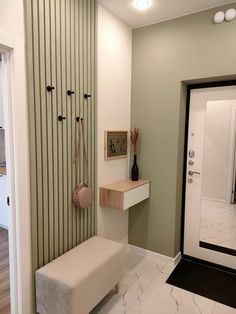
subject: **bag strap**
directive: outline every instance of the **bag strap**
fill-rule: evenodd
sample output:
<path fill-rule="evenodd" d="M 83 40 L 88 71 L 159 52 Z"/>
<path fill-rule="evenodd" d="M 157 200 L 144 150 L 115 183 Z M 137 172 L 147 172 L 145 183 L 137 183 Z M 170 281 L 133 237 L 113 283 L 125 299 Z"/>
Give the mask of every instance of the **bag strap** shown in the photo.
<path fill-rule="evenodd" d="M 82 136 L 83 154 L 83 159 L 85 163 L 85 174 L 84 176 L 85 184 L 89 185 L 88 168 L 88 160 L 86 146 L 84 131 L 84 124 L 83 119 L 79 119 L 77 125 L 77 146 L 76 159 L 77 175 L 76 179 L 77 183 L 78 184 L 80 177 L 80 162 L 79 164 L 80 156 L 80 146 L 81 136 Z"/>
<path fill-rule="evenodd" d="M 76 126 L 76 152 L 75 156 L 76 170 L 76 184 L 78 184 L 80 176 L 80 166 L 79 162 L 80 152 L 80 118 L 78 118 Z"/>
<path fill-rule="evenodd" d="M 85 164 L 86 176 L 87 177 L 86 184 L 89 185 L 89 181 L 88 168 L 88 159 L 86 147 L 85 137 L 84 126 L 84 121 L 82 117 L 81 122 L 81 126 L 83 145 L 83 155 Z"/>

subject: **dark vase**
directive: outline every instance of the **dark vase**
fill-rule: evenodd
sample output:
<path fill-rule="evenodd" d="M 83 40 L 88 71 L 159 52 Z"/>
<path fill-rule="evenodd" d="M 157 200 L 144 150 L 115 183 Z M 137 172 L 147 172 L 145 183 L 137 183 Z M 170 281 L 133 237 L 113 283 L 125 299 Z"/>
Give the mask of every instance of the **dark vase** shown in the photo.
<path fill-rule="evenodd" d="M 134 154 L 134 161 L 131 172 L 131 180 L 134 181 L 138 181 L 139 179 L 139 169 L 137 163 L 137 156 L 138 155 Z"/>

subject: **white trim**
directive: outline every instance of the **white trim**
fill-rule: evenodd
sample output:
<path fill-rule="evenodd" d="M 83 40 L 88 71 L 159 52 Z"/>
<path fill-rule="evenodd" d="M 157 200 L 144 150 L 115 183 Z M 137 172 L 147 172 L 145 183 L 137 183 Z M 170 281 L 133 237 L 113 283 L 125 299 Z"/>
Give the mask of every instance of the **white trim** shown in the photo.
<path fill-rule="evenodd" d="M 5 103 L 4 111 L 6 144 L 6 157 L 8 177 L 8 192 L 10 197 L 9 238 L 10 281 L 11 289 L 11 314 L 32 314 L 32 278 L 31 255 L 31 236 L 30 213 L 30 184 L 29 159 L 28 111 L 27 96 L 26 64 L 25 49 L 24 40 L 16 38 L 0 33 L 0 50 L 4 52 L 7 59 L 7 74 L 8 84 L 7 88 L 8 92 Z"/>
<path fill-rule="evenodd" d="M 14 163 L 14 150 L 13 146 L 12 113 L 13 98 L 12 95 L 12 82 L 13 78 L 12 71 L 12 57 L 13 51 L 10 47 L 6 47 L 6 43 L 7 41 L 5 36 L 3 44 L 1 40 L 4 36 L 0 36 L 0 50 L 4 55 L 4 78 L 3 82 L 4 88 L 5 93 L 4 94 L 3 105 L 5 133 L 5 137 L 7 177 L 7 193 L 10 197 L 11 202 L 11 206 L 9 208 L 9 225 L 8 229 L 9 241 L 9 261 L 10 279 L 11 313 L 18 313 L 18 285 L 17 264 L 18 262 L 17 251 L 16 220 L 15 195 L 14 190 L 15 190 Z"/>
<path fill-rule="evenodd" d="M 178 264 L 182 257 L 180 252 L 173 258 L 172 258 L 168 256 L 157 253 L 146 249 L 135 246 L 129 244 L 128 247 L 128 251 L 132 253 L 134 253 L 141 256 L 147 257 L 156 261 L 168 264 L 174 266 L 175 266 Z"/>

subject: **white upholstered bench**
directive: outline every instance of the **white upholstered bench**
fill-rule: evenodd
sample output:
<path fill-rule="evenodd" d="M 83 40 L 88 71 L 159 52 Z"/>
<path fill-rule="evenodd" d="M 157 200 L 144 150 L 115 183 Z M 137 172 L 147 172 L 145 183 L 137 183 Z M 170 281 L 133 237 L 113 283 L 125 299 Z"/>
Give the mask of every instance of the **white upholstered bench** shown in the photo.
<path fill-rule="evenodd" d="M 123 274 L 123 256 L 125 245 L 95 236 L 86 241 L 58 258 L 40 269 L 36 271 L 36 294 L 37 312 L 41 314 L 87 314 L 115 287 L 117 288 Z"/>

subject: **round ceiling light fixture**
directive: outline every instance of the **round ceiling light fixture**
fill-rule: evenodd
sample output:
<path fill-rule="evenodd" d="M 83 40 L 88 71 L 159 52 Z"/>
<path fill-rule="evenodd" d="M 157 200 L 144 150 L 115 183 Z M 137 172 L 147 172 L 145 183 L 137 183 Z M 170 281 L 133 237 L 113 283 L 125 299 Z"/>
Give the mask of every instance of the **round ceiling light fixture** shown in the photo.
<path fill-rule="evenodd" d="M 133 6 L 137 9 L 141 11 L 142 11 L 146 10 L 151 7 L 152 3 L 152 0 L 134 0 L 133 2 Z"/>
<path fill-rule="evenodd" d="M 234 19 L 236 16 L 236 10 L 232 8 L 233 9 L 228 9 L 225 14 L 225 17 L 226 21 L 230 21 Z"/>
<path fill-rule="evenodd" d="M 224 12 L 221 11 L 217 12 L 214 16 L 214 22 L 217 24 L 222 23 L 224 20 L 225 16 Z"/>

